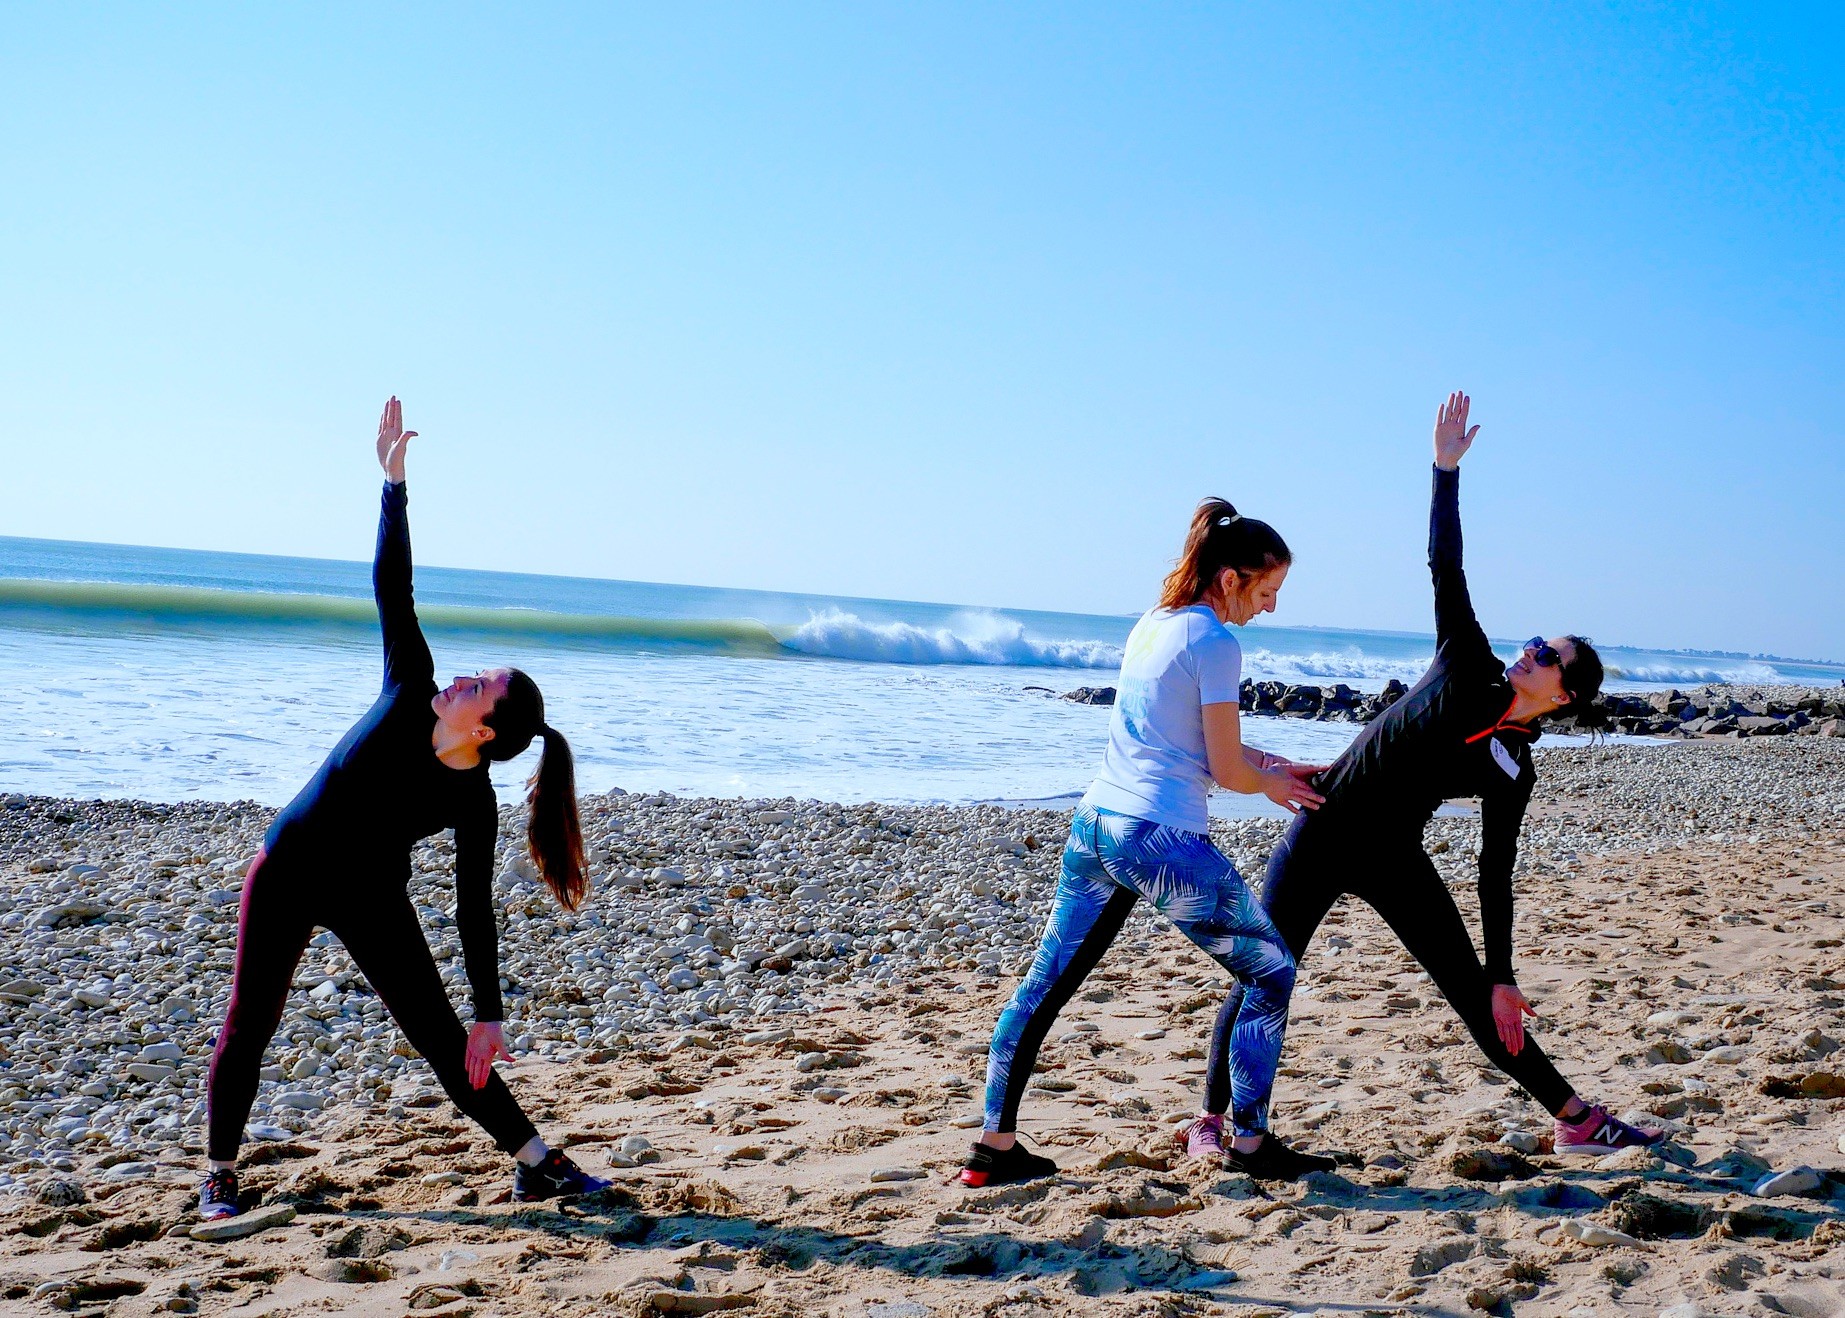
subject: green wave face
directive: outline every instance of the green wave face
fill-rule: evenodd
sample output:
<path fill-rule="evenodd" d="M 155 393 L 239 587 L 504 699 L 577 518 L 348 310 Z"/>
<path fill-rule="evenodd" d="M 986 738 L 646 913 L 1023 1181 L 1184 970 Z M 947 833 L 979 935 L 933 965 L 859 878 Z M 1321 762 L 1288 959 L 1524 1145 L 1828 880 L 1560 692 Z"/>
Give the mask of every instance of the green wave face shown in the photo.
<path fill-rule="evenodd" d="M 378 618 L 374 604 L 368 599 L 317 595 L 217 590 L 209 588 L 136 584 L 0 579 L 0 610 L 38 611 L 80 617 L 116 616 L 176 624 L 205 622 L 374 627 Z M 527 638 L 602 641 L 612 644 L 675 644 L 717 649 L 739 654 L 770 656 L 788 654 L 777 634 L 766 625 L 750 619 L 660 619 L 437 604 L 417 606 L 418 617 L 426 628 L 496 634 Z"/>

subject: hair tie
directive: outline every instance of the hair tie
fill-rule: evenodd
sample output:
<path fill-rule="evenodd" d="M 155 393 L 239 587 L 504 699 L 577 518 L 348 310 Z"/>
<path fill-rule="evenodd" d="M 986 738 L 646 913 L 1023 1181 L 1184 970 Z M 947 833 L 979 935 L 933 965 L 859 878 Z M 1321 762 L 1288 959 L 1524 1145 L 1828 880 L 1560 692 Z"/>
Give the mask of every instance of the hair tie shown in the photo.
<path fill-rule="evenodd" d="M 1217 527 L 1226 527 L 1244 519 L 1240 513 L 1233 513 L 1228 515 L 1219 517 L 1216 522 Z"/>
<path fill-rule="evenodd" d="M 547 724 L 541 722 L 536 730 L 536 735 L 549 739 L 555 736 L 553 729 Z"/>

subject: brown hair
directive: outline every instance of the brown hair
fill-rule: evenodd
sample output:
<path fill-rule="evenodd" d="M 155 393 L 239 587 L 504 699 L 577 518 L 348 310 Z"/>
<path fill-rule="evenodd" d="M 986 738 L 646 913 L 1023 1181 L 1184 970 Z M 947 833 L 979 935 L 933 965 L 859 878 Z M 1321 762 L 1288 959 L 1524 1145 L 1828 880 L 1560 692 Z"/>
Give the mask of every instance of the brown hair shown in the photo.
<path fill-rule="evenodd" d="M 1561 718 L 1572 719 L 1581 730 L 1591 733 L 1605 731 L 1609 725 L 1607 711 L 1598 699 L 1605 672 L 1601 657 L 1588 638 L 1573 634 L 1566 637 L 1574 649 L 1574 658 L 1562 669 L 1561 680 L 1571 702 L 1558 713 Z"/>
<path fill-rule="evenodd" d="M 1211 588 L 1226 567 L 1242 576 L 1257 575 L 1292 563 L 1292 554 L 1285 542 L 1269 524 L 1241 516 L 1232 504 L 1220 498 L 1206 498 L 1195 511 L 1180 559 L 1164 581 L 1158 605 L 1166 609 L 1181 609 L 1197 603 Z"/>
<path fill-rule="evenodd" d="M 481 750 L 485 759 L 507 761 L 525 751 L 535 737 L 543 737 L 544 746 L 538 766 L 528 781 L 527 848 L 545 883 L 565 910 L 575 911 L 587 893 L 587 877 L 574 780 L 573 756 L 565 738 L 544 722 L 543 698 L 532 678 L 517 669 L 509 669 L 507 690 L 482 722 L 496 733 Z"/>

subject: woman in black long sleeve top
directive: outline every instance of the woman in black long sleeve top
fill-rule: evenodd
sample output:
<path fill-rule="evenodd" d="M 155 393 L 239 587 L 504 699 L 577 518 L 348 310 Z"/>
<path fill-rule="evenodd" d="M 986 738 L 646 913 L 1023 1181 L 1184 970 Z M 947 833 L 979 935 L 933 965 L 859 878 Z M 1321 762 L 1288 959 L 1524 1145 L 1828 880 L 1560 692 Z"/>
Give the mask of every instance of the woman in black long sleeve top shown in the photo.
<path fill-rule="evenodd" d="M 1494 653 L 1472 609 L 1463 570 L 1457 466 L 1479 429 L 1466 426 L 1470 400 L 1457 392 L 1437 415 L 1430 546 L 1437 633 L 1435 660 L 1414 688 L 1368 725 L 1341 757 L 1316 782 L 1326 799 L 1319 811 L 1299 814 L 1269 863 L 1262 903 L 1298 960 L 1335 901 L 1354 894 L 1378 911 L 1461 1017 L 1484 1053 L 1554 1115 L 1559 1153 L 1607 1153 L 1635 1144 L 1656 1144 L 1663 1134 L 1627 1125 L 1581 1099 L 1523 1027 L 1523 1015 L 1534 1014 L 1517 986 L 1512 963 L 1512 880 L 1519 830 L 1536 778 L 1530 747 L 1545 716 L 1586 711 L 1599 690 L 1603 666 L 1591 646 L 1580 637 L 1534 638 L 1508 669 Z M 1485 949 L 1484 966 L 1452 898 L 1421 845 L 1422 830 L 1444 799 L 1478 797 L 1482 827 L 1478 888 Z M 1228 1041 L 1241 1004 L 1234 990 L 1216 1023 L 1207 1088 L 1207 1110 L 1221 1112 L 1229 1102 Z"/>
<path fill-rule="evenodd" d="M 543 719 L 542 699 L 532 679 L 515 669 L 494 669 L 436 688 L 432 658 L 415 614 L 404 477 L 405 433 L 398 401 L 391 399 L 380 423 L 377 454 L 387 474 L 372 578 L 384 640 L 382 692 L 297 796 L 276 817 L 244 883 L 232 994 L 211 1064 L 208 1095 L 208 1176 L 200 1191 L 201 1214 L 212 1219 L 238 1212 L 234 1163 L 256 1090 L 264 1051 L 277 1026 L 298 961 L 316 925 L 333 930 L 453 1101 L 517 1160 L 514 1197 L 528 1200 L 586 1193 L 605 1186 L 545 1144 L 491 1065 L 505 1050 L 491 874 L 499 818 L 487 762 L 514 757 L 541 736 L 546 746 L 530 792 L 530 850 L 562 905 L 573 910 L 586 889 L 569 746 Z M 448 998 L 407 892 L 414 842 L 446 829 L 454 829 L 458 924 L 476 1024 L 466 1032 Z"/>

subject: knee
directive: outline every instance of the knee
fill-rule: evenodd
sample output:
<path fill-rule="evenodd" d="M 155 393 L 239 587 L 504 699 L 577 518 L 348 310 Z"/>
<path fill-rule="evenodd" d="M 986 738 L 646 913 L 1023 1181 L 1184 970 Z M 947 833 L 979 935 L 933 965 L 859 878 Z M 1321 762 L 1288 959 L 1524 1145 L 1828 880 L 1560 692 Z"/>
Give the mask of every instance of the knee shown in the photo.
<path fill-rule="evenodd" d="M 1270 955 L 1254 977 L 1258 987 L 1265 993 L 1285 998 L 1291 995 L 1297 978 L 1297 963 L 1292 953 L 1283 945 L 1275 944 Z"/>

